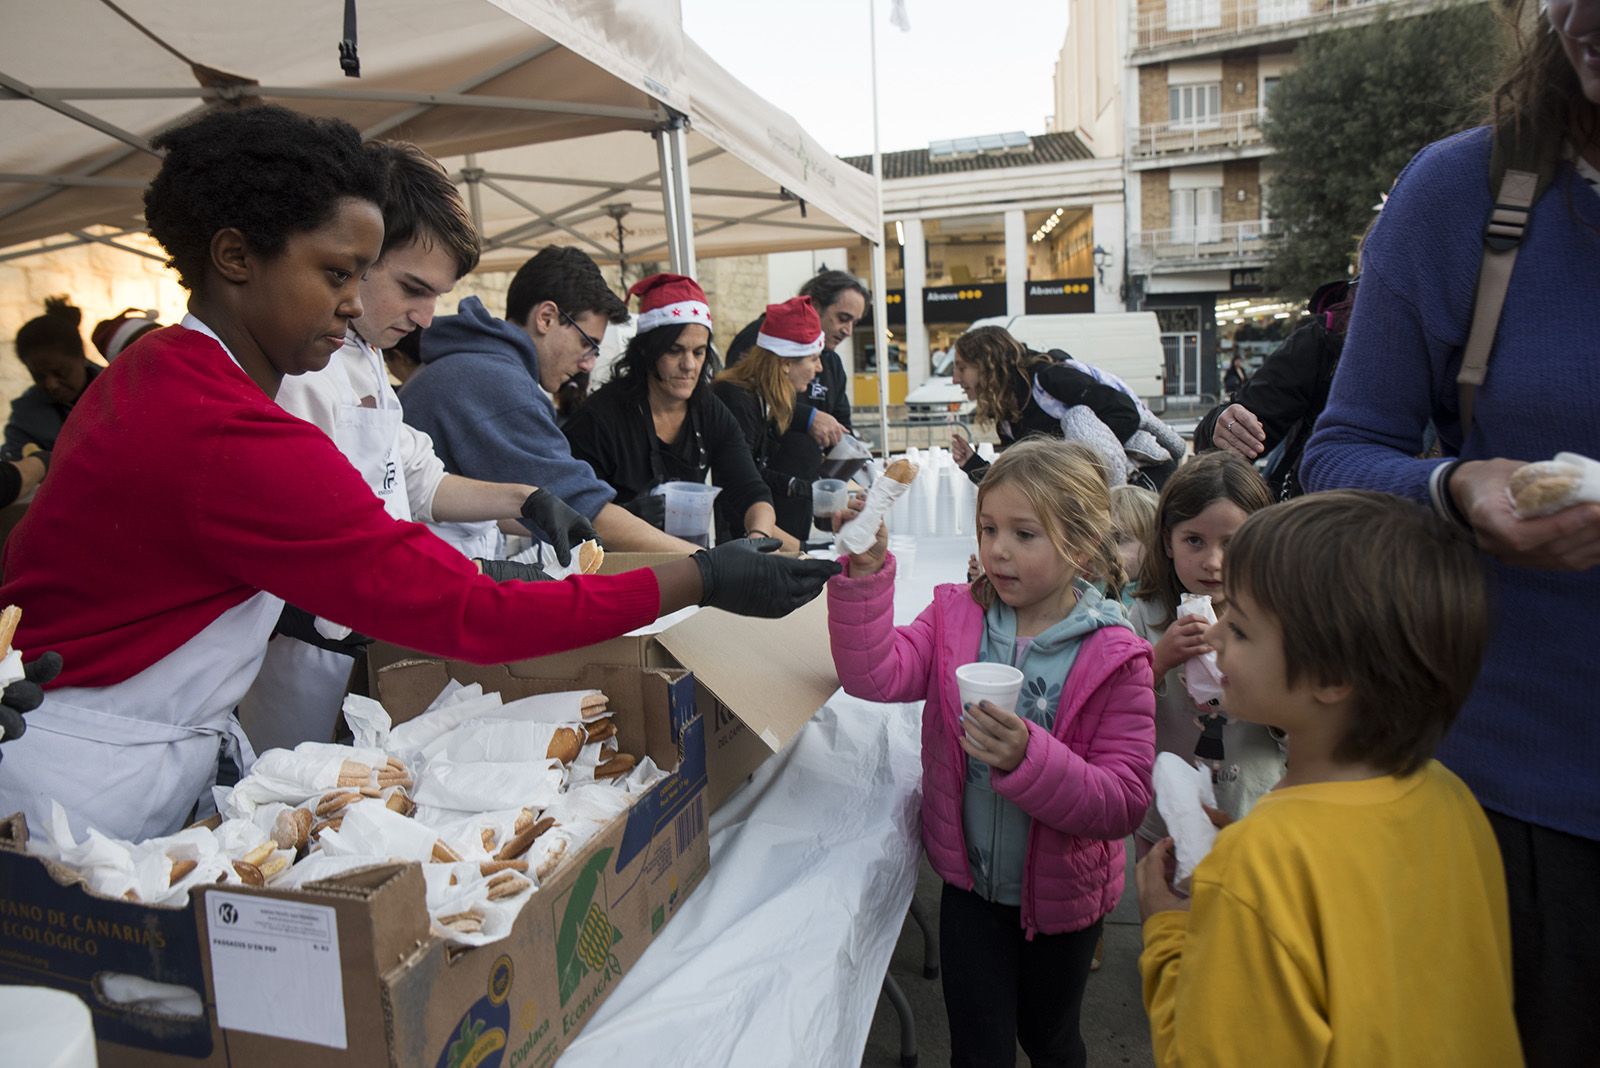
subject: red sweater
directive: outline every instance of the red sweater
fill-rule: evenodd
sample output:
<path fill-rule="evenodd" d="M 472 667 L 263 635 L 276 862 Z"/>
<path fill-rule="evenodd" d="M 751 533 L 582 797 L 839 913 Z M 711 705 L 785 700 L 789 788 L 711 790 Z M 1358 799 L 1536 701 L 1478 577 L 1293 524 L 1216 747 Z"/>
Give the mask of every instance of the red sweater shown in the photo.
<path fill-rule="evenodd" d="M 263 590 L 362 633 L 440 656 L 492 664 L 576 648 L 624 633 L 655 619 L 659 590 L 650 570 L 558 582 L 497 584 L 422 525 L 395 521 L 324 432 L 278 408 L 210 337 L 176 326 L 146 334 L 83 393 L 57 443 L 48 480 L 5 546 L 0 603 L 23 605 L 25 615 L 15 643 L 31 653 L 58 650 L 66 665 L 55 685 L 97 687 L 122 682 L 181 647 L 224 612 Z"/>

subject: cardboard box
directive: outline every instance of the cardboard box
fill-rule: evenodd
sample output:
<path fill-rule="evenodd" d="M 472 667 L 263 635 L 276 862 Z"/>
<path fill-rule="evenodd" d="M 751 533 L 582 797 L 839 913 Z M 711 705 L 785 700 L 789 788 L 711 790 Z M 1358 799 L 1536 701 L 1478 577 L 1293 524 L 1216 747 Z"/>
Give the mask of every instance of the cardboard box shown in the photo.
<path fill-rule="evenodd" d="M 820 597 L 780 620 L 753 619 L 705 608 L 657 634 L 613 639 L 569 652 L 509 664 L 511 674 L 570 674 L 589 664 L 613 664 L 644 668 L 687 669 L 695 674 L 696 704 L 706 724 L 707 802 L 713 812 L 769 757 L 783 748 L 838 689 L 839 683 L 828 640 L 826 597 Z M 607 553 L 599 573 L 612 574 L 680 559 L 676 554 Z M 384 666 L 420 655 L 379 641 L 368 649 L 371 692 L 378 695 L 379 677 Z M 478 681 L 477 666 L 450 660 L 449 674 L 463 682 Z M 404 697 L 398 708 L 414 712 Z"/>
<path fill-rule="evenodd" d="M 478 949 L 454 946 L 431 938 L 420 865 L 388 865 L 290 891 L 212 886 L 196 893 L 187 909 L 161 909 L 93 896 L 69 872 L 23 852 L 27 832 L 20 815 L 0 824 L 0 982 L 43 984 L 79 994 L 92 1009 L 101 1064 L 264 1068 L 298 1064 L 350 1068 L 500 1063 L 533 1066 L 551 1065 L 710 868 L 704 797 L 703 727 L 686 673 L 593 665 L 571 676 L 484 672 L 509 698 L 578 687 L 599 687 L 613 699 L 622 749 L 676 770 L 555 872 L 523 907 L 508 938 Z M 97 978 L 112 971 L 192 988 L 204 1003 L 205 1017 L 178 1019 L 112 1006 L 100 996 Z M 414 697 L 444 684 L 440 662 L 393 664 L 381 680 L 390 692 Z"/>

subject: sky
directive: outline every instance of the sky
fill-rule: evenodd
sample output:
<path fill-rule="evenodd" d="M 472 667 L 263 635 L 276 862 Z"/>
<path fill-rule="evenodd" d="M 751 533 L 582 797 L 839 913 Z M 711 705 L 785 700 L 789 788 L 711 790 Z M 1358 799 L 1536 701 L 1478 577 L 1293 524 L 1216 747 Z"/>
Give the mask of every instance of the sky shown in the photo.
<path fill-rule="evenodd" d="M 881 147 L 885 151 L 926 147 L 930 141 L 1014 130 L 1041 134 L 1053 105 L 1053 72 L 1068 21 L 1067 0 L 905 0 L 911 31 L 906 34 L 888 24 L 890 0 L 877 0 Z M 791 114 L 822 146 L 840 156 L 871 153 L 872 125 L 868 0 L 680 0 L 685 30 L 723 67 L 761 96 Z"/>

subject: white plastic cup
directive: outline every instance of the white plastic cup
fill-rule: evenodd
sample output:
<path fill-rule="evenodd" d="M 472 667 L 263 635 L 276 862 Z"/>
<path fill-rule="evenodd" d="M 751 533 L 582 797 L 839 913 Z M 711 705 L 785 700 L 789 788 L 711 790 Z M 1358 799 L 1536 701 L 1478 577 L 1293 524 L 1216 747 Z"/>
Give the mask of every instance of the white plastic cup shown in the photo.
<path fill-rule="evenodd" d="M 976 662 L 959 666 L 955 671 L 962 707 L 986 700 L 1004 711 L 1014 712 L 1025 677 L 1020 670 L 1009 665 L 986 662 Z"/>
<path fill-rule="evenodd" d="M 845 508 L 848 500 L 848 485 L 845 481 L 837 479 L 821 479 L 812 483 L 812 503 L 814 516 L 825 523 L 830 523 L 829 517 Z"/>
<path fill-rule="evenodd" d="M 720 492 L 720 487 L 685 481 L 674 481 L 659 485 L 651 492 L 665 496 L 665 533 L 707 548 L 711 545 L 711 519 L 714 500 Z"/>
<path fill-rule="evenodd" d="M 907 580 L 914 574 L 916 557 L 917 542 L 915 537 L 907 535 L 891 535 L 888 541 L 888 548 L 897 560 L 897 576 Z"/>

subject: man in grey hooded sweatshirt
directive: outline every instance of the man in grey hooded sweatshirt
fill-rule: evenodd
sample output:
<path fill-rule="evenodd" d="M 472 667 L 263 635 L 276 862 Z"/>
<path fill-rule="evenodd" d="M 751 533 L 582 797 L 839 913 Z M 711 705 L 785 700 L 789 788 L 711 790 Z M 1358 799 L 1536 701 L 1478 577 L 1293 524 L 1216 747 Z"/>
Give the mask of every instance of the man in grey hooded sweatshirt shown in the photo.
<path fill-rule="evenodd" d="M 493 317 L 476 296 L 463 300 L 456 315 L 436 318 L 421 340 L 422 367 L 399 392 L 406 422 L 429 435 L 448 472 L 486 481 L 505 481 L 500 475 L 518 472 L 518 481 L 533 481 L 588 517 L 608 548 L 625 551 L 688 552 L 697 547 L 669 535 L 611 501 L 615 492 L 584 462 L 574 458 L 557 421 L 553 395 L 574 376 L 592 371 L 607 324 L 627 321 L 626 305 L 609 287 L 592 259 L 576 248 L 550 246 L 521 266 L 509 286 L 506 319 Z M 493 525 L 440 524 L 436 532 L 472 555 L 494 554 L 496 539 Z"/>

